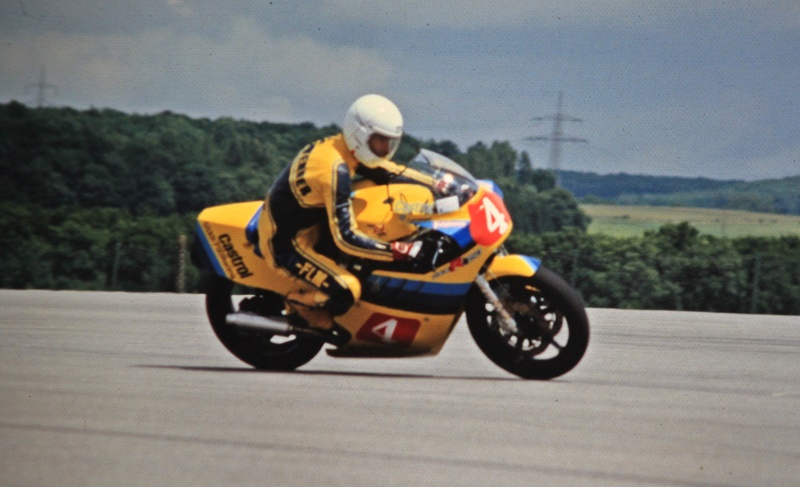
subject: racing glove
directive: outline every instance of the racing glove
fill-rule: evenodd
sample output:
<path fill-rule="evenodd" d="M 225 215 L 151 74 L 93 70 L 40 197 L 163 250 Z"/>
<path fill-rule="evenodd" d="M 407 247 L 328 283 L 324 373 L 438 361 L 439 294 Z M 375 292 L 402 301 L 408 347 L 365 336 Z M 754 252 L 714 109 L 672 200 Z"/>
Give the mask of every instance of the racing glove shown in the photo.
<path fill-rule="evenodd" d="M 434 188 L 439 195 L 446 196 L 453 192 L 455 184 L 452 174 L 446 174 L 441 178 L 437 179 L 434 184 Z"/>
<path fill-rule="evenodd" d="M 396 261 L 407 261 L 415 259 L 419 254 L 422 247 L 422 242 L 420 241 L 407 242 L 401 241 L 390 242 L 393 255 L 393 259 Z"/>

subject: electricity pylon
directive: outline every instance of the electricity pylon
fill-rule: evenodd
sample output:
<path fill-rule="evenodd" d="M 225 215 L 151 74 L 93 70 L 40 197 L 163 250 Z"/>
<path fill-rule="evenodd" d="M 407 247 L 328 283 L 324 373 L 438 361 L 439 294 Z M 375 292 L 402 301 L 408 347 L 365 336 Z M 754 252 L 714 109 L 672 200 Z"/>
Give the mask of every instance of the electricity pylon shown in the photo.
<path fill-rule="evenodd" d="M 54 94 L 57 94 L 57 88 L 56 86 L 46 82 L 45 72 L 45 68 L 41 67 L 40 76 L 38 83 L 31 83 L 27 85 L 27 89 L 33 88 L 37 88 L 37 107 L 41 108 L 41 107 L 45 105 L 46 99 L 46 92 L 48 89 L 53 90 Z"/>
<path fill-rule="evenodd" d="M 556 184 L 560 187 L 560 167 L 561 143 L 568 142 L 580 142 L 584 143 L 588 142 L 586 139 L 573 137 L 566 137 L 563 132 L 563 122 L 582 122 L 581 119 L 570 116 L 563 113 L 563 92 L 559 91 L 557 110 L 555 114 L 541 117 L 534 117 L 531 121 L 553 121 L 553 127 L 549 136 L 534 136 L 528 137 L 524 140 L 537 141 L 550 141 L 550 147 L 548 168 L 554 172 L 556 179 Z"/>

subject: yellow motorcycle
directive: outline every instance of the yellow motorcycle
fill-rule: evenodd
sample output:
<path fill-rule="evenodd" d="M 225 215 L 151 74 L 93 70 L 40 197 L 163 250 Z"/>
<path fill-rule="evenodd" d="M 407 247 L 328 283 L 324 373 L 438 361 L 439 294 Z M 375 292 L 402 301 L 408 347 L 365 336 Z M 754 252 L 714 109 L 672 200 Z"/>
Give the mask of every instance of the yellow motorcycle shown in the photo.
<path fill-rule="evenodd" d="M 206 309 L 213 331 L 225 347 L 239 359 L 258 369 L 292 370 L 310 361 L 327 344 L 327 354 L 337 357 L 408 357 L 438 354 L 463 313 L 476 344 L 496 365 L 522 378 L 547 380 L 572 370 L 584 355 L 589 339 L 589 322 L 580 296 L 561 278 L 532 257 L 507 253 L 502 246 L 514 227 L 499 188 L 491 181 L 477 180 L 453 160 L 424 148 L 408 166 L 437 180 L 435 187 L 405 182 L 377 185 L 365 180 L 353 182 L 352 203 L 360 231 L 383 241 L 405 239 L 423 242 L 422 257 L 410 262 L 372 262 L 340 255 L 341 262 L 362 282 L 362 298 L 337 320 L 333 333 L 296 324 L 287 316 L 286 296 L 297 290 L 297 281 L 272 265 L 259 246 L 257 224 L 263 201 L 228 204 L 205 209 L 198 217 L 197 233 L 192 253 L 193 262 L 207 272 Z"/>

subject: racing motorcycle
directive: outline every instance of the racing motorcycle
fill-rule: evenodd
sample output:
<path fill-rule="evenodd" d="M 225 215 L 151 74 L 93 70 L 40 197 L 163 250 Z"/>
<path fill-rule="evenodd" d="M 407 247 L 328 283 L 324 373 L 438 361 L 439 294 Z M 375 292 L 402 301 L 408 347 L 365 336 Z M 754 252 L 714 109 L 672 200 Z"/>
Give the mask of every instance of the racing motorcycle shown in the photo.
<path fill-rule="evenodd" d="M 192 261 L 207 272 L 206 311 L 215 335 L 232 354 L 257 369 L 292 370 L 309 362 L 323 347 L 333 357 L 412 357 L 438 354 L 462 315 L 479 349 L 498 366 L 525 379 L 547 380 L 564 374 L 577 366 L 589 344 L 589 322 L 581 298 L 565 281 L 533 257 L 506 253 L 503 244 L 514 228 L 500 188 L 492 181 L 475 179 L 462 166 L 444 156 L 423 148 L 407 166 L 432 177 L 434 186 L 400 181 L 377 185 L 367 180 L 353 181 L 352 203 L 359 230 L 383 241 L 406 240 L 423 242 L 421 254 L 412 262 L 377 262 L 343 258 L 342 263 L 362 282 L 362 298 L 337 320 L 334 331 L 325 331 L 291 319 L 286 300 L 298 282 L 273 265 L 259 245 L 257 224 L 263 201 L 236 203 L 207 208 L 199 214 Z"/>

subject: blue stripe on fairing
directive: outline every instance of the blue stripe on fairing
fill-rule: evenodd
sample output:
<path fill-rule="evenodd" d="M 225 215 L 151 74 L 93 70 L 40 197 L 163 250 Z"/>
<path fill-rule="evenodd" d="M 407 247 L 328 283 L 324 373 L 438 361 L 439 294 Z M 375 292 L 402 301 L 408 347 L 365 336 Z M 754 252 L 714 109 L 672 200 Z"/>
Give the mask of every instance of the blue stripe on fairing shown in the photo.
<path fill-rule="evenodd" d="M 261 258 L 265 258 L 260 250 L 260 244 L 259 239 L 258 226 L 261 214 L 264 208 L 264 205 L 260 205 L 258 209 L 245 228 L 246 239 L 253 245 L 253 250 L 256 255 Z"/>
<path fill-rule="evenodd" d="M 478 180 L 479 183 L 484 183 L 489 185 L 491 189 L 492 192 L 496 194 L 502 198 L 504 197 L 503 191 L 502 190 L 496 182 L 492 180 Z"/>
<path fill-rule="evenodd" d="M 530 265 L 534 272 L 538 270 L 541 265 L 541 260 L 537 258 L 531 256 L 521 255 L 522 258 Z"/>
<path fill-rule="evenodd" d="M 420 312 L 434 314 L 449 314 L 457 312 L 461 308 L 464 299 L 472 283 L 459 283 L 455 284 L 439 283 L 433 283 L 422 281 L 410 280 L 373 275 L 368 278 L 362 292 L 362 300 L 391 307 L 404 309 L 414 312 Z"/>
<path fill-rule="evenodd" d="M 427 294 L 446 295 L 461 295 L 465 294 L 471 285 L 471 283 L 459 283 L 455 284 L 445 283 L 435 283 L 394 278 L 388 278 L 384 285 L 391 288 L 398 288 L 408 292 L 418 292 Z"/>
<path fill-rule="evenodd" d="M 227 275 L 224 271 L 221 264 L 218 259 L 199 222 L 196 226 L 196 233 L 205 251 L 209 261 L 217 274 L 223 277 L 227 277 Z"/>

